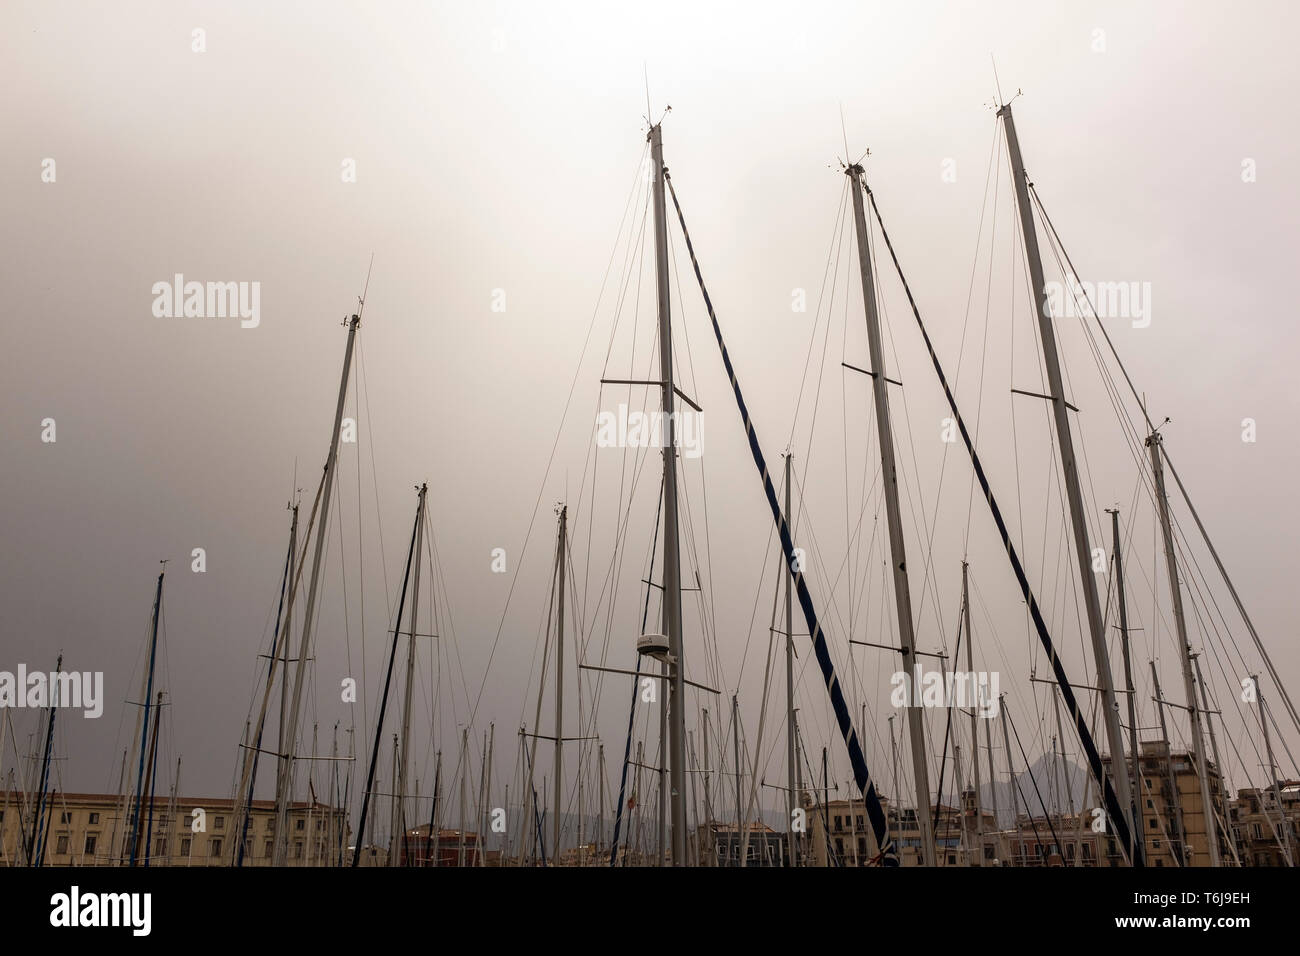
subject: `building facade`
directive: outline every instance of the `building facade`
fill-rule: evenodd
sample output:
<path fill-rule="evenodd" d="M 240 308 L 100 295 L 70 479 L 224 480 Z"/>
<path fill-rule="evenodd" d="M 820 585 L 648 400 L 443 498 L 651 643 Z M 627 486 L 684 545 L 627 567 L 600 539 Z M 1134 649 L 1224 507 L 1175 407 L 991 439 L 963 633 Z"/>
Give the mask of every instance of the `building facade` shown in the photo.
<path fill-rule="evenodd" d="M 136 865 L 163 866 L 233 866 L 236 857 L 238 816 L 235 802 L 225 798 L 146 801 L 140 811 L 138 826 L 134 824 L 135 810 L 118 795 L 53 792 L 46 797 L 40 826 L 33 819 L 36 810 L 19 791 L 5 791 L 0 806 L 0 865 L 28 865 L 38 854 L 42 866 L 129 866 L 134 841 Z M 346 858 L 350 834 L 344 810 L 301 801 L 290 805 L 287 817 L 288 831 L 286 861 L 287 866 L 335 866 Z M 273 800 L 254 800 L 244 841 L 243 866 L 270 866 L 273 860 L 276 818 Z"/>

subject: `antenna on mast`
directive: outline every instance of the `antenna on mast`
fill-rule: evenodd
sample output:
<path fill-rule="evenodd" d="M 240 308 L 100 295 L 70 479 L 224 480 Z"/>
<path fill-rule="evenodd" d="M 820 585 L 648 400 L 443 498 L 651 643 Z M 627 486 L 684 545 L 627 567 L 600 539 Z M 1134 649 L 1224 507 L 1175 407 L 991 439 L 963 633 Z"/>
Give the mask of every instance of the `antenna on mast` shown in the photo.
<path fill-rule="evenodd" d="M 651 105 L 648 78 L 648 68 L 646 63 L 643 59 L 643 71 L 646 99 L 647 106 L 646 119 L 648 125 L 653 125 L 651 117 Z"/>
<path fill-rule="evenodd" d="M 847 136 L 842 101 L 839 104 L 839 109 L 840 115 L 845 158 L 843 163 L 847 165 L 849 156 L 849 149 L 847 141 Z"/>
<path fill-rule="evenodd" d="M 358 310 L 355 316 L 351 317 L 356 319 L 359 326 L 361 317 L 364 312 L 364 307 L 366 296 L 368 293 L 368 287 L 373 267 L 374 254 L 372 251 L 362 295 L 358 299 Z M 341 324 L 347 325 L 349 320 L 346 316 Z"/>

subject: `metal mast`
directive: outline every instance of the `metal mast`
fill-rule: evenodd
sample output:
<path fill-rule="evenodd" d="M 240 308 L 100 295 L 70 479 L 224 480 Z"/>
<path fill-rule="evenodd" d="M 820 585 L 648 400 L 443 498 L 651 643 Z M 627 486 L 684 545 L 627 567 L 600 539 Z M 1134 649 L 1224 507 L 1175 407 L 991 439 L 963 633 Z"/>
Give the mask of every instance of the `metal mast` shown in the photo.
<path fill-rule="evenodd" d="M 1258 690 L 1259 680 L 1257 675 L 1251 675 L 1257 691 L 1257 704 L 1265 743 L 1268 762 L 1268 774 L 1271 791 L 1279 813 L 1280 827 L 1276 832 L 1283 857 L 1288 866 L 1292 866 L 1290 826 L 1281 797 L 1277 776 L 1277 770 L 1267 726 L 1267 715 L 1261 695 Z"/>
<path fill-rule="evenodd" d="M 1199 664 L 1199 655 L 1192 655 L 1193 663 L 1200 692 L 1211 748 L 1211 753 L 1215 766 L 1219 769 L 1221 781 L 1219 796 L 1219 803 L 1221 811 L 1219 819 L 1223 821 L 1225 839 L 1237 866 L 1241 865 L 1234 834 L 1229 822 L 1229 813 L 1226 803 L 1226 791 L 1227 785 L 1223 775 L 1223 765 L 1220 758 L 1206 686 Z"/>
<path fill-rule="evenodd" d="M 901 793 L 898 781 L 898 757 L 894 729 L 894 722 L 896 715 L 891 714 L 888 719 L 890 734 L 890 741 L 892 776 L 892 794 L 891 798 L 894 802 L 894 818 L 897 824 L 897 834 L 895 838 L 901 847 L 902 815 L 902 806 Z"/>
<path fill-rule="evenodd" d="M 566 567 L 567 505 L 561 508 L 559 519 L 559 530 L 557 546 L 558 586 L 556 657 L 555 737 L 554 797 L 552 858 L 555 866 L 559 866 L 560 852 L 561 813 L 563 803 L 562 766 L 563 718 L 564 622 Z"/>
<path fill-rule="evenodd" d="M 1130 813 L 1135 824 L 1139 822 L 1138 804 L 1143 790 L 1143 780 L 1140 769 L 1140 747 L 1132 669 L 1122 559 L 1118 509 L 1107 509 L 1112 517 L 1113 551 L 1117 589 L 1117 597 L 1129 725 L 1130 729 L 1131 791 Z M 1131 841 L 1130 845 L 1135 863 L 1140 863 L 1144 860 L 1145 850 L 1140 828 L 1135 825 L 1130 831 Z"/>
<path fill-rule="evenodd" d="M 421 496 L 411 534 L 396 614 L 394 620 L 393 635 L 375 729 L 374 743 L 371 753 L 359 820 L 359 826 L 351 867 L 357 867 L 364 847 L 364 839 L 368 825 L 373 832 L 373 822 L 371 808 L 371 798 L 374 785 L 377 765 L 400 630 L 401 619 L 404 612 L 406 596 L 410 581 L 412 563 L 422 518 L 423 496 Z M 277 823 L 277 832 L 284 828 Z M 281 851 L 277 850 L 277 860 Z"/>
<path fill-rule="evenodd" d="M 654 124 L 649 133 L 654 173 L 653 196 L 655 237 L 659 343 L 663 421 L 664 503 L 664 569 L 662 586 L 671 671 L 669 702 L 669 754 L 672 830 L 672 866 L 683 866 L 686 862 L 685 841 L 686 831 L 685 782 L 684 658 L 683 654 L 675 433 L 676 424 L 671 325 L 667 229 L 665 203 L 665 170 L 660 124 Z"/>
<path fill-rule="evenodd" d="M 1210 786 L 1200 710 L 1197 704 L 1196 691 L 1180 587 L 1174 541 L 1164 483 L 1162 456 L 1162 440 L 1158 431 L 1153 431 L 1145 442 L 1149 449 L 1156 489 L 1157 504 L 1161 523 L 1172 603 L 1192 734 L 1193 758 L 1197 766 L 1209 853 L 1212 867 L 1221 866 L 1221 857 Z"/>
<path fill-rule="evenodd" d="M 977 843 L 977 866 L 984 866 L 984 834 L 982 812 L 980 800 L 981 780 L 978 752 L 978 718 L 975 704 L 972 703 L 970 720 L 971 730 L 971 759 L 974 777 L 974 795 L 975 831 Z M 968 563 L 962 561 L 962 601 L 964 624 L 966 632 L 966 648 L 967 670 L 970 675 L 974 675 L 973 660 L 973 633 L 971 629 L 968 583 Z"/>
<path fill-rule="evenodd" d="M 364 304 L 363 299 L 358 312 L 350 318 L 329 451 L 324 468 L 321 520 L 318 525 L 302 632 L 298 650 L 291 703 L 284 735 L 284 773 L 278 777 L 276 799 L 276 834 L 284 833 L 287 825 L 287 807 L 292 786 L 295 743 L 305 684 L 305 669 L 308 656 L 328 521 L 329 508 L 336 470 L 338 447 L 356 334 Z M 273 863 L 277 866 L 285 865 L 287 842 L 278 839 Z"/>
<path fill-rule="evenodd" d="M 1155 694 L 1161 729 L 1162 741 L 1165 747 L 1165 758 L 1164 765 L 1167 787 L 1169 791 L 1168 805 L 1166 817 L 1177 830 L 1173 835 L 1179 842 L 1179 852 L 1176 856 L 1177 863 L 1180 867 L 1186 865 L 1189 852 L 1189 840 L 1180 796 L 1173 769 L 1172 749 L 1165 718 L 1163 697 L 1154 661 L 1149 661 Z"/>
<path fill-rule="evenodd" d="M 792 586 L 793 570 L 788 568 L 785 584 L 786 676 L 787 704 L 787 805 L 788 865 L 797 867 L 794 819 L 796 795 L 795 780 L 794 682 L 793 617 Z M 788 453 L 785 459 L 785 503 L 786 521 L 793 535 L 793 516 L 791 500 L 792 474 L 791 464 L 793 455 Z"/>
<path fill-rule="evenodd" d="M 405 848 L 407 831 L 404 802 L 406 797 L 410 763 L 409 748 L 412 698 L 415 668 L 415 657 L 419 600 L 419 588 L 421 571 L 427 486 L 426 482 L 420 487 L 417 511 L 416 541 L 413 568 L 411 606 L 408 622 L 408 652 L 406 666 L 403 711 L 393 827 L 393 847 L 389 859 L 389 866 L 397 866 L 401 850 Z M 404 865 L 410 865 L 410 860 L 406 860 Z"/>
<path fill-rule="evenodd" d="M 915 689 L 916 648 L 899 499 L 898 479 L 888 397 L 888 387 L 863 200 L 862 166 L 854 163 L 845 173 L 850 177 L 867 329 L 875 412 L 881 460 L 901 654 L 908 681 Z M 924 720 L 919 695 L 911 692 L 907 709 L 908 726 L 914 776 L 917 816 L 921 837 L 922 865 L 933 866 L 936 861 L 924 736 Z"/>
<path fill-rule="evenodd" d="M 738 706 L 738 696 L 733 694 L 732 708 L 733 728 L 733 744 L 736 773 L 736 814 L 737 824 L 735 836 L 735 844 L 737 855 L 736 865 L 740 866 L 739 853 L 743 823 L 743 812 L 741 799 L 742 773 L 740 759 Z"/>
<path fill-rule="evenodd" d="M 1124 752 L 1119 717 L 1096 582 L 1091 569 L 1091 555 L 1086 516 L 1078 473 L 1058 351 L 1028 190 L 1029 186 L 1010 107 L 1008 103 L 998 110 L 1004 124 L 1030 278 L 1050 392 L 1057 442 L 1065 484 L 1076 551 L 1076 559 L 1104 708 L 1104 718 L 1112 761 L 1113 784 L 1119 807 L 1133 809 L 1127 775 L 1116 770 Z M 1130 829 L 1137 830 L 1137 820 L 1130 818 Z"/>
<path fill-rule="evenodd" d="M 156 592 L 152 618 L 150 648 L 146 690 L 142 703 L 144 707 L 139 769 L 137 775 L 136 804 L 133 816 L 130 858 L 130 867 L 136 865 L 140 818 L 143 796 L 143 775 L 145 764 L 145 749 L 149 730 L 150 706 L 153 690 L 161 598 L 165 569 L 159 574 L 156 586 Z M 44 792 L 42 785 L 42 800 Z"/>
<path fill-rule="evenodd" d="M 1019 809 L 1019 796 L 1011 749 L 1009 743 L 1009 739 L 1006 708 L 1005 693 L 1000 700 L 1000 707 L 1004 748 L 1006 752 L 1012 799 L 1013 818 L 1012 822 L 1014 830 L 1018 825 Z"/>

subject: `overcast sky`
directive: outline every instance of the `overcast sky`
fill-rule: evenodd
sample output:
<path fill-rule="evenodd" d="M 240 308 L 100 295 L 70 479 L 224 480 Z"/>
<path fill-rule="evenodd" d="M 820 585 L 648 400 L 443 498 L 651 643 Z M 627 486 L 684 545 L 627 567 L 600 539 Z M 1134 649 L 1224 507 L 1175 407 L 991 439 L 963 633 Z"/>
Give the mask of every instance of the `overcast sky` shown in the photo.
<path fill-rule="evenodd" d="M 160 765 L 183 758 L 181 790 L 195 796 L 228 796 L 238 745 L 265 662 L 297 476 L 304 522 L 324 463 L 347 330 L 374 255 L 346 414 L 358 420 L 359 441 L 343 445 L 301 749 L 327 752 L 354 722 L 360 752 L 375 731 L 362 707 L 340 703 L 339 681 L 353 675 L 374 712 L 419 483 L 428 481 L 430 527 L 437 537 L 440 668 L 419 656 L 412 769 L 427 793 L 434 751 L 454 752 L 475 703 L 472 750 L 495 722 L 494 799 L 517 793 L 520 725 L 553 734 L 549 695 L 534 728 L 540 625 L 547 611 L 555 526 L 553 505 L 567 499 L 577 580 L 566 659 L 634 666 L 659 478 L 658 461 L 593 447 L 594 416 L 650 389 L 601 391 L 599 377 L 652 378 L 653 251 L 634 244 L 646 211 L 638 170 L 645 149 L 647 91 L 665 156 L 772 473 L 791 434 L 802 489 L 800 544 L 813 554 L 809 577 L 873 771 L 888 791 L 891 654 L 856 646 L 896 641 L 878 484 L 866 497 L 862 540 L 847 533 L 879 471 L 868 385 L 839 364 L 868 365 L 857 259 L 841 229 L 845 182 L 837 160 L 871 149 L 865 171 L 1074 680 L 1096 676 L 1081 633 L 1045 402 L 1008 393 L 1044 390 L 994 101 L 993 53 L 1004 98 L 1013 102 L 1028 172 L 1083 279 L 1150 283 L 1150 325 L 1106 322 L 1284 682 L 1300 673 L 1294 363 L 1300 345 L 1287 285 L 1295 271 L 1297 14 L 1288 4 L 607 4 L 7 3 L 0 52 L 0 287 L 6 292 L 5 371 L 0 375 L 0 669 L 52 667 L 105 672 L 106 712 L 60 723 L 58 785 L 65 790 L 115 791 L 136 701 L 159 559 L 166 559 L 165 652 L 159 682 L 170 701 Z M 966 552 L 980 593 L 975 609 L 976 667 L 997 670 L 1032 760 L 1053 733 L 1047 671 L 961 445 L 940 441 L 947 410 L 883 244 L 877 250 L 920 647 L 952 650 Z M 688 721 L 700 750 L 704 706 L 713 746 L 737 689 L 750 753 L 757 742 L 775 558 L 771 521 L 678 229 L 673 221 L 675 334 L 683 389 L 705 408 L 702 458 L 684 463 L 690 585 L 697 554 L 710 614 L 686 595 L 686 662 L 721 698 L 692 691 Z M 1146 661 L 1158 660 L 1166 698 L 1184 699 L 1153 512 L 1081 324 L 1061 320 L 1094 546 L 1110 547 L 1109 516 L 1117 502 L 1131 535 L 1130 612 L 1144 737 L 1158 736 Z M 1218 635 L 1189 609 L 1193 641 L 1224 713 L 1224 756 L 1236 787 L 1263 778 L 1247 732 L 1255 711 L 1231 705 L 1244 673 L 1263 669 L 1203 546 L 1193 549 L 1223 616 Z M 259 282 L 261 314 L 254 329 L 234 318 L 156 317 L 152 287 L 180 273 L 189 281 Z M 566 735 L 599 734 L 616 787 L 630 695 L 623 679 L 566 699 Z M 850 778 L 803 638 L 798 705 L 811 764 L 829 746 L 833 778 Z M 784 679 L 773 683 L 759 771 L 781 781 Z M 613 573 L 616 514 L 629 513 L 625 556 Z M 654 749 L 657 715 L 638 713 L 638 738 Z M 14 712 L 20 749 L 36 728 L 35 714 Z M 492 573 L 492 549 L 506 549 L 507 573 Z M 1187 508 L 1175 497 L 1181 527 L 1196 539 Z M 205 548 L 207 570 L 190 570 L 193 548 Z M 56 420 L 57 441 L 42 441 L 44 418 Z M 1255 420 L 1255 441 L 1243 441 L 1243 419 Z"/>

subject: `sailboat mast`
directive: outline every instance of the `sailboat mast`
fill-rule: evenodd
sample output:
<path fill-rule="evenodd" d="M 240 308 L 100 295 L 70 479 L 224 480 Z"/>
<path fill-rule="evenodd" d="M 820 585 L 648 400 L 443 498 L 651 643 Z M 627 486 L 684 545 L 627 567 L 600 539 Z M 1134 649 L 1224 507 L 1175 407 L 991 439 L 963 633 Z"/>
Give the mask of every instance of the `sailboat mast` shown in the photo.
<path fill-rule="evenodd" d="M 1066 804 L 1070 815 L 1074 817 L 1075 809 L 1070 778 L 1069 765 L 1066 759 L 1059 703 L 1059 691 L 1052 687 L 1054 716 L 1057 730 L 1057 741 L 1060 769 L 1065 790 Z M 1075 866 L 1082 866 L 1081 853 L 1076 843 L 1076 851 Z M 1055 808 L 1059 817 L 1062 808 L 1059 791 Z"/>
<path fill-rule="evenodd" d="M 31 838 L 36 849 L 36 857 L 32 857 L 32 847 L 29 845 L 28 856 L 29 864 L 35 866 L 43 865 L 45 855 L 48 827 L 43 826 L 45 811 L 45 801 L 51 764 L 58 691 L 57 687 L 53 687 L 47 716 L 45 745 L 41 768 L 39 795 L 33 817 L 34 823 Z M 57 660 L 55 671 L 60 673 L 63 654 L 59 653 Z M 134 865 L 134 853 L 131 864 Z"/>
<path fill-rule="evenodd" d="M 371 800 L 377 765 L 402 618 L 410 580 L 416 542 L 423 517 L 424 496 L 420 495 L 406 559 L 397 609 L 393 624 L 393 635 L 376 724 L 374 742 L 371 753 L 359 821 L 359 827 L 351 867 L 358 867 L 364 846 L 364 839 L 368 826 L 373 831 Z M 282 865 L 281 851 L 277 849 L 277 865 Z M 283 826 L 277 822 L 277 833 Z"/>
<path fill-rule="evenodd" d="M 901 514 L 894 442 L 890 415 L 887 377 L 863 200 L 862 165 L 854 164 L 846 172 L 850 179 L 868 340 L 874 405 L 888 523 L 890 550 L 901 655 L 908 682 L 916 686 L 917 657 Z M 912 692 L 907 706 L 908 734 L 911 751 L 923 865 L 934 866 L 936 858 L 924 733 L 924 716 L 919 695 Z"/>
<path fill-rule="evenodd" d="M 890 733 L 891 767 L 892 775 L 892 793 L 891 798 L 894 803 L 894 816 L 897 823 L 898 835 L 894 838 L 901 841 L 902 807 L 901 793 L 898 780 L 897 747 L 894 728 L 894 722 L 896 715 L 891 714 L 888 718 Z"/>
<path fill-rule="evenodd" d="M 1277 770 L 1267 724 L 1267 715 L 1264 705 L 1262 695 L 1258 690 L 1258 675 L 1251 675 L 1257 691 L 1257 704 L 1261 726 L 1263 733 L 1268 763 L 1268 775 L 1270 790 L 1279 813 L 1280 825 L 1276 832 L 1278 843 L 1287 866 L 1293 866 L 1291 850 L 1290 826 L 1286 816 L 1285 806 L 1282 801 L 1277 775 Z"/>
<path fill-rule="evenodd" d="M 1029 185 L 1010 108 L 1009 103 L 998 110 L 1004 125 L 1026 255 L 1049 387 L 1058 449 L 1065 483 L 1076 553 L 1076 561 L 1103 703 L 1104 718 L 1112 761 L 1111 775 L 1120 812 L 1128 808 L 1130 832 L 1141 833 L 1133 810 L 1127 774 L 1118 771 L 1124 751 L 1116 699 L 1096 581 L 1091 568 L 1091 550 L 1060 361 L 1028 190 Z M 1099 780 L 1099 792 L 1105 788 Z"/>
<path fill-rule="evenodd" d="M 974 804 L 977 866 L 984 866 L 984 832 L 981 805 L 981 780 L 979 760 L 978 725 L 977 707 L 973 704 L 971 708 L 970 724 L 971 728 L 971 759 L 974 781 Z M 967 669 L 969 675 L 974 675 L 973 660 L 973 633 L 971 629 L 970 608 L 968 584 L 968 563 L 962 561 L 962 604 L 966 641 Z M 960 783 L 958 790 L 960 795 Z"/>
<path fill-rule="evenodd" d="M 598 743 L 598 755 L 597 759 L 598 771 L 598 826 L 595 844 L 596 855 L 600 855 L 604 833 L 605 823 L 605 767 L 603 743 Z"/>
<path fill-rule="evenodd" d="M 1228 810 L 1226 804 L 1226 793 L 1227 787 L 1223 765 L 1220 758 L 1206 686 L 1199 663 L 1199 655 L 1191 655 L 1199 688 L 1211 747 L 1211 753 L 1215 766 L 1219 768 L 1220 778 L 1219 801 L 1221 813 L 1220 818 L 1224 823 L 1224 836 L 1237 866 L 1241 865 L 1234 834 L 1228 820 Z"/>
<path fill-rule="evenodd" d="M 161 598 L 165 568 L 157 578 L 155 600 L 152 617 L 149 662 L 145 696 L 142 702 L 144 706 L 142 733 L 140 745 L 140 760 L 137 777 L 135 809 L 133 814 L 130 859 L 130 866 L 134 867 L 136 862 L 140 817 L 143 795 L 142 791 L 150 716 L 150 707 L 153 691 Z"/>
<path fill-rule="evenodd" d="M 1175 860 L 1179 867 L 1186 865 L 1189 850 L 1187 830 L 1173 768 L 1172 750 L 1164 710 L 1164 701 L 1154 661 L 1149 661 L 1150 666 L 1165 753 L 1166 785 L 1168 789 L 1170 806 L 1166 807 L 1166 817 L 1175 829 L 1174 835 L 1179 841 L 1179 853 Z"/>
<path fill-rule="evenodd" d="M 556 654 L 555 726 L 554 809 L 552 824 L 552 857 L 555 865 L 559 866 L 561 823 L 561 809 L 563 805 L 562 749 L 563 741 L 564 616 L 565 608 L 567 521 L 567 505 L 561 508 L 559 519 L 559 531 L 557 544 L 558 586 Z"/>
<path fill-rule="evenodd" d="M 1118 609 L 1130 735 L 1131 789 L 1130 813 L 1135 823 L 1140 821 L 1137 807 L 1143 787 L 1143 782 L 1140 769 L 1140 748 L 1136 706 L 1136 696 L 1134 690 L 1122 558 L 1118 508 L 1108 510 L 1112 518 L 1113 553 L 1115 565 Z M 1139 864 L 1145 859 L 1145 849 L 1140 828 L 1134 827 L 1130 829 L 1132 858 Z"/>
<path fill-rule="evenodd" d="M 1157 505 L 1161 524 L 1173 610 L 1191 729 L 1193 756 L 1198 772 L 1209 854 L 1212 867 L 1221 866 L 1221 856 L 1212 802 L 1200 708 L 1198 706 L 1179 578 L 1175 547 L 1164 483 L 1162 456 L 1162 439 L 1158 431 L 1153 431 L 1147 439 L 1156 489 Z"/>
<path fill-rule="evenodd" d="M 242 774 L 238 795 L 241 801 L 236 818 L 239 837 L 231 851 L 235 867 L 243 866 L 245 844 L 251 824 L 251 808 L 260 756 L 261 743 L 269 697 L 277 675 L 277 664 L 281 656 L 287 658 L 284 648 L 287 644 L 288 617 L 285 613 L 285 595 L 294 580 L 294 562 L 298 521 L 298 507 L 295 503 L 292 507 L 291 528 L 268 664 L 267 678 L 257 725 L 258 729 L 255 737 L 250 737 L 246 727 L 246 745 L 250 745 L 244 754 Z M 283 693 L 280 728 L 282 733 L 284 717 Z M 277 754 L 284 754 L 282 739 Z M 292 606 L 292 592 L 288 598 Z M 281 769 L 277 760 L 277 773 Z M 287 661 L 284 666 L 287 672 Z"/>
<path fill-rule="evenodd" d="M 494 723 L 490 723 L 489 728 L 486 756 L 483 771 L 483 806 L 479 814 L 480 823 L 477 843 L 479 848 L 478 866 L 485 866 L 484 835 L 487 831 L 487 818 L 490 814 L 491 786 L 494 739 Z"/>
<path fill-rule="evenodd" d="M 993 755 L 992 732 L 992 717 L 984 720 L 985 732 L 987 766 L 990 784 L 991 808 L 995 830 L 1001 830 L 996 784 L 996 778 Z M 977 753 L 975 759 L 979 759 Z"/>
<path fill-rule="evenodd" d="M 794 821 L 796 793 L 795 784 L 794 677 L 792 569 L 787 569 L 785 580 L 786 679 L 787 703 L 787 833 L 788 850 L 787 865 L 792 867 L 797 866 Z M 785 455 L 785 519 L 793 534 L 794 525 L 792 506 L 792 452 Z"/>
<path fill-rule="evenodd" d="M 159 691 L 155 703 L 157 711 L 154 718 L 152 727 L 148 761 L 149 765 L 144 784 L 144 791 L 148 793 L 148 813 L 145 829 L 137 834 L 137 844 L 143 844 L 144 866 L 148 868 L 150 861 L 150 845 L 153 815 L 158 736 L 163 698 L 163 692 Z M 133 853 L 138 855 L 141 849 L 133 849 Z"/>
<path fill-rule="evenodd" d="M 667 228 L 665 201 L 665 169 L 660 124 L 655 124 L 649 132 L 654 173 L 653 196 L 655 237 L 659 345 L 663 421 L 664 505 L 664 569 L 662 585 L 669 651 L 669 748 L 672 866 L 686 865 L 685 757 L 684 678 L 675 430 L 676 423 L 671 326 Z"/>
<path fill-rule="evenodd" d="M 426 841 L 426 866 L 438 866 L 436 840 L 440 834 L 438 823 L 438 817 L 439 801 L 441 793 L 441 779 L 442 751 L 438 750 L 436 756 L 435 775 L 428 837 Z"/>
<path fill-rule="evenodd" d="M 733 744 L 736 773 L 736 811 L 737 827 L 735 837 L 735 844 L 738 853 L 740 847 L 743 824 L 743 812 L 741 798 L 742 776 L 740 758 L 738 705 L 738 695 L 733 695 L 732 707 L 733 727 Z M 736 865 L 740 865 L 741 861 L 737 860 Z"/>
<path fill-rule="evenodd" d="M 1001 721 L 1011 789 L 1013 815 L 1012 822 L 1013 829 L 1016 828 L 1019 815 L 1019 797 L 1011 749 L 1009 743 L 1005 693 L 1000 701 Z"/>
<path fill-rule="evenodd" d="M 659 718 L 659 745 L 657 831 L 658 866 L 663 867 L 668 865 L 669 838 L 668 834 L 669 816 L 668 771 L 667 763 L 668 739 L 668 687 L 661 687 Z M 665 684 L 671 680 L 670 665 L 666 661 L 660 665 Z M 667 626 L 665 609 L 665 631 Z"/>
<path fill-rule="evenodd" d="M 394 840 L 400 839 L 405 848 L 406 839 L 405 802 L 410 766 L 410 738 L 412 699 L 415 670 L 415 659 L 421 571 L 427 490 L 427 483 L 423 483 L 419 492 L 418 510 L 420 517 L 417 526 L 412 581 L 412 591 L 410 615 L 408 622 L 408 652 L 406 665 L 403 712 L 393 826 Z M 397 846 L 390 855 L 390 866 L 398 866 Z"/>
<path fill-rule="evenodd" d="M 703 753 L 706 766 L 704 770 L 704 796 L 706 821 L 710 828 L 709 833 L 712 834 L 712 826 L 714 822 L 711 798 L 711 785 L 712 771 L 708 768 L 712 761 L 709 746 L 709 713 L 707 709 L 703 709 Z"/>
<path fill-rule="evenodd" d="M 468 727 L 462 731 L 462 743 L 460 759 L 460 781 L 459 836 L 457 857 L 459 869 L 465 867 L 465 827 L 469 768 L 468 761 Z"/>
<path fill-rule="evenodd" d="M 317 526 L 312 568 L 304 614 L 304 620 L 298 650 L 288 719 L 283 736 L 284 771 L 277 781 L 276 806 L 276 834 L 284 833 L 288 819 L 288 803 L 292 786 L 295 742 L 305 684 L 305 673 L 322 563 L 332 490 L 337 469 L 337 456 L 341 433 L 343 414 L 357 329 L 360 322 L 360 310 L 350 320 L 328 456 L 324 468 L 321 521 Z M 280 838 L 277 842 L 274 865 L 284 866 L 288 842 Z"/>

